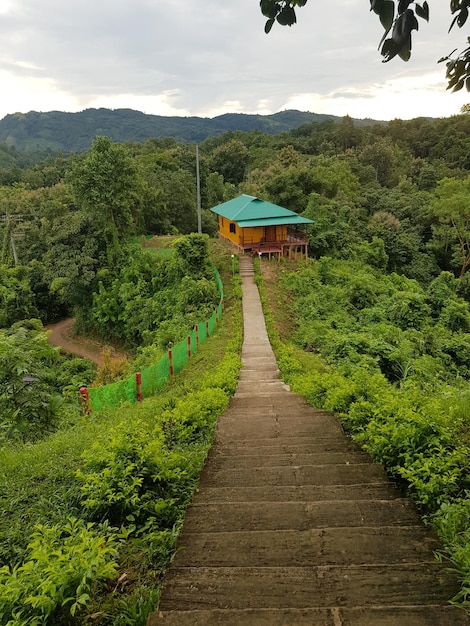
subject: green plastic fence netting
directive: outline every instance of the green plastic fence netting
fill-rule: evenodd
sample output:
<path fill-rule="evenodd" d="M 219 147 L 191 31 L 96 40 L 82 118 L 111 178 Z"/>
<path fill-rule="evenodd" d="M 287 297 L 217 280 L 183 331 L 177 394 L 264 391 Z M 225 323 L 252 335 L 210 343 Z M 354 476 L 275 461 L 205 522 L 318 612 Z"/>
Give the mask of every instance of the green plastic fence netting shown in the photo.
<path fill-rule="evenodd" d="M 168 379 L 170 374 L 168 354 L 165 354 L 157 363 L 145 369 L 141 372 L 142 378 L 142 392 L 144 397 L 149 397 L 155 394 L 157 390 L 161 388 Z"/>
<path fill-rule="evenodd" d="M 114 407 L 118 406 L 123 402 L 135 402 L 136 398 L 136 382 L 135 376 L 124 381 L 114 383 L 97 388 L 91 388 L 89 391 L 89 396 L 91 407 L 93 411 L 98 411 L 106 407 Z"/>
<path fill-rule="evenodd" d="M 172 357 L 173 374 L 177 375 L 188 361 L 191 355 L 197 351 L 198 344 L 203 343 L 216 329 L 218 320 L 223 312 L 223 286 L 217 269 L 213 267 L 215 278 L 220 294 L 219 305 L 209 319 L 198 324 L 191 332 L 186 339 L 173 346 L 171 351 Z M 90 409 L 95 412 L 107 407 L 115 407 L 126 401 L 133 403 L 137 401 L 137 387 L 135 374 L 126 380 L 95 388 L 89 389 Z M 142 394 L 144 398 L 154 395 L 165 383 L 170 377 L 170 358 L 168 352 L 155 364 L 141 371 L 142 383 Z"/>

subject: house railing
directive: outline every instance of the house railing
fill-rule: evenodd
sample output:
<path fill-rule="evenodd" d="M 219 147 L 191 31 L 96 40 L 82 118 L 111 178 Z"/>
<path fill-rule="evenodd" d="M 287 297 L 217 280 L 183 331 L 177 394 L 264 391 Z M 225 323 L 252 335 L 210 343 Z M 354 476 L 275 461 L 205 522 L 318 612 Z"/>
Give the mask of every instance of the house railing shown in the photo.
<path fill-rule="evenodd" d="M 263 239 L 260 241 L 254 241 L 253 236 L 247 234 L 243 236 L 242 246 L 247 247 L 254 245 L 268 245 L 273 244 L 292 243 L 296 243 L 303 244 L 308 242 L 308 237 L 307 233 L 302 231 L 297 230 L 293 230 L 287 232 L 287 238 L 283 238 L 282 236 L 278 235 L 272 239 Z"/>
<path fill-rule="evenodd" d="M 308 241 L 308 237 L 307 233 L 303 231 L 293 230 L 287 233 L 287 241 L 290 243 L 307 243 Z"/>

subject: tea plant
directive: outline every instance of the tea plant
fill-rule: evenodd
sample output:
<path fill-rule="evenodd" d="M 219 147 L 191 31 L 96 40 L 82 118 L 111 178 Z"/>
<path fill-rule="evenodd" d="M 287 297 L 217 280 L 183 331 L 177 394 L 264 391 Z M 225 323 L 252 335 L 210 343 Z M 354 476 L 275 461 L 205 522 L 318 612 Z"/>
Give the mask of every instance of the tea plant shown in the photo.
<path fill-rule="evenodd" d="M 0 618 L 2 626 L 25 626 L 46 624 L 65 611 L 74 617 L 85 607 L 101 583 L 115 577 L 117 572 L 117 549 L 113 538 L 103 536 L 103 529 L 98 533 L 92 524 L 86 524 L 80 520 L 71 518 L 63 527 L 58 525 L 51 527 L 38 525 L 29 542 L 27 557 L 23 563 L 11 568 L 7 566 L 0 568 Z"/>
<path fill-rule="evenodd" d="M 460 280 L 445 272 L 432 282 L 427 290 L 408 278 L 394 274 L 387 275 L 357 260 L 345 261 L 325 257 L 298 268 L 298 273 L 283 272 L 281 284 L 291 294 L 297 327 L 291 335 L 297 345 L 281 342 L 275 331 L 272 312 L 267 311 L 267 327 L 283 378 L 295 392 L 302 394 L 314 406 L 332 411 L 339 416 L 346 431 L 370 453 L 407 492 L 433 523 L 445 547 L 440 557 L 449 559 L 458 570 L 463 583 L 456 601 L 470 603 L 470 537 L 469 533 L 470 407 L 467 388 L 470 377 L 470 341 L 466 332 L 470 311 L 468 303 L 459 296 Z M 264 296 L 263 280 L 258 278 L 264 308 L 272 305 Z"/>

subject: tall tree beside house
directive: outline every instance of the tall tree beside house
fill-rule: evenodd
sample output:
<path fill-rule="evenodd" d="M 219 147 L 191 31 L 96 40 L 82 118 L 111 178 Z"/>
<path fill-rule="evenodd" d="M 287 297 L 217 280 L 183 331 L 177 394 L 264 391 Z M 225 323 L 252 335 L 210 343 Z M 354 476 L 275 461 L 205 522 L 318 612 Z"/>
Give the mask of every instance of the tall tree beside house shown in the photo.
<path fill-rule="evenodd" d="M 248 160 L 249 152 L 246 146 L 240 140 L 232 139 L 227 143 L 220 146 L 214 150 L 211 160 L 211 165 L 212 169 L 223 176 L 225 181 L 234 185 L 238 185 L 244 180 L 248 164 Z"/>
<path fill-rule="evenodd" d="M 92 147 L 83 160 L 77 160 L 68 174 L 68 179 L 74 192 L 77 203 L 80 209 L 92 216 L 95 223 L 106 244 L 109 264 L 113 263 L 119 252 L 123 239 L 133 232 L 134 222 L 132 210 L 136 205 L 139 189 L 139 184 L 136 165 L 124 145 L 115 143 L 106 137 L 97 137 L 94 141 Z"/>

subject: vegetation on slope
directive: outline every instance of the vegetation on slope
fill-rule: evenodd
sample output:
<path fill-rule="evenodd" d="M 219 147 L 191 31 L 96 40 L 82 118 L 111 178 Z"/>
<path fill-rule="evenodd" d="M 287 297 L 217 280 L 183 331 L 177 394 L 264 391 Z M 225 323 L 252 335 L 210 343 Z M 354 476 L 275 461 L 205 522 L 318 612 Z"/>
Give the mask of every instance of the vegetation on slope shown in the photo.
<path fill-rule="evenodd" d="M 235 277 L 234 289 L 230 288 L 231 258 L 227 255 L 218 258 L 226 284 L 226 311 L 217 333 L 201 346 L 183 373 L 164 388 L 158 396 L 136 405 L 126 405 L 89 416 L 85 415 L 34 444 L 8 444 L 0 451 L 1 515 L 0 524 L 0 621 L 1 625 L 42 624 L 145 624 L 147 613 L 157 605 L 159 579 L 170 561 L 185 508 L 190 501 L 206 454 L 212 440 L 217 417 L 228 405 L 229 396 L 235 391 L 240 366 L 241 330 L 240 291 Z"/>
<path fill-rule="evenodd" d="M 212 118 L 186 117 L 173 117 L 145 114 L 141 112 L 128 109 L 88 109 L 78 113 L 68 113 L 55 111 L 43 112 L 16 113 L 5 116 L 0 122 L 0 140 L 10 147 L 20 151 L 33 152 L 44 151 L 61 152 L 86 152 L 97 135 L 105 135 L 116 142 L 138 141 L 143 143 L 149 139 L 171 137 L 180 142 L 200 142 L 211 136 L 219 135 L 229 130 L 249 131 L 255 129 L 263 133 L 274 134 L 289 131 L 305 123 L 327 119 L 336 119 L 332 116 L 296 111 L 285 111 L 271 115 L 226 114 Z"/>
<path fill-rule="evenodd" d="M 470 307 L 458 294 L 463 284 L 449 273 L 442 273 L 425 290 L 417 282 L 395 274 L 384 274 L 382 270 L 357 258 L 346 260 L 323 257 L 306 265 L 278 272 L 279 285 L 269 285 L 270 297 L 263 297 L 271 337 L 275 347 L 282 376 L 295 392 L 305 395 L 312 405 L 332 411 L 339 416 L 346 431 L 369 452 L 373 460 L 382 464 L 390 476 L 419 506 L 426 522 L 434 526 L 444 546 L 442 558 L 449 559 L 462 579 L 462 590 L 454 600 L 467 604 L 470 590 L 469 480 L 470 460 L 470 397 L 469 390 Z M 286 300 L 290 302 L 290 317 L 296 321 L 294 327 L 283 324 Z M 280 340 L 276 327 L 284 334 L 284 341 Z M 264 273 L 267 281 L 273 270 Z"/>

